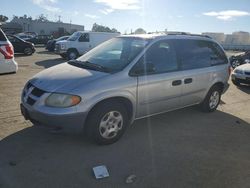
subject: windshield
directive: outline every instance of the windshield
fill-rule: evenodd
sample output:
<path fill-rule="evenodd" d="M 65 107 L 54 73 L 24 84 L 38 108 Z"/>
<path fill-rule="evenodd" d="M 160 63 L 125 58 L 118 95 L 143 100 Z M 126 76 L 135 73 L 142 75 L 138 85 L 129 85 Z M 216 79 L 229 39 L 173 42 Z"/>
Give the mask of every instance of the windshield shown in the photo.
<path fill-rule="evenodd" d="M 25 42 L 23 39 L 18 36 L 15 36 L 17 40 L 19 40 Z"/>
<path fill-rule="evenodd" d="M 98 65 L 104 67 L 112 72 L 116 72 L 120 71 L 128 65 L 145 47 L 148 43 L 149 42 L 142 39 L 125 37 L 123 38 L 114 38 L 105 42 L 100 45 L 79 58 L 80 61 L 87 62 Z"/>
<path fill-rule="evenodd" d="M 74 41 L 78 39 L 81 34 L 80 32 L 76 32 L 72 34 L 68 39 L 70 41 Z"/>

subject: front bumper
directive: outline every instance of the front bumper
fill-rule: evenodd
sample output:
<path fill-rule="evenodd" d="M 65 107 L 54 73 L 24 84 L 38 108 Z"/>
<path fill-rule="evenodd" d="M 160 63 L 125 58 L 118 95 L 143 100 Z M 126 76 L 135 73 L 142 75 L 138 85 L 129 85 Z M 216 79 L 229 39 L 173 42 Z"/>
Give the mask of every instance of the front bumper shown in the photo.
<path fill-rule="evenodd" d="M 54 52 L 56 54 L 66 54 L 67 52 L 67 50 L 65 49 L 61 49 L 59 45 L 55 45 Z"/>
<path fill-rule="evenodd" d="M 59 128 L 68 131 L 79 132 L 83 130 L 83 127 L 87 114 L 79 112 L 65 113 L 56 114 L 40 112 L 41 111 L 36 110 L 27 104 L 21 102 L 20 106 L 21 112 L 24 117 L 26 120 L 30 120 L 35 125 L 37 125 L 49 128 Z"/>
<path fill-rule="evenodd" d="M 246 84 L 250 84 L 250 76 L 247 76 L 243 74 L 239 75 L 237 74 L 232 74 L 231 78 L 233 82 L 234 81 L 240 83 Z"/>

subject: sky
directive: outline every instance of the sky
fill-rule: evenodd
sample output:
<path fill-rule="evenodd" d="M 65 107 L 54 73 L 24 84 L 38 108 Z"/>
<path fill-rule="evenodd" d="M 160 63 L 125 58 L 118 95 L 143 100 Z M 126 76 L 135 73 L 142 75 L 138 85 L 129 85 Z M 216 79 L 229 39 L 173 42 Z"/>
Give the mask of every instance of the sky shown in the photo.
<path fill-rule="evenodd" d="M 91 30 L 93 23 L 95 23 L 107 26 L 111 28 L 115 28 L 122 33 L 129 33 L 138 28 L 142 28 L 148 32 L 163 31 L 166 29 L 169 31 L 179 31 L 195 33 L 210 32 L 216 32 L 231 33 L 235 31 L 245 31 L 250 32 L 250 0 L 210 0 L 208 1 L 202 0 L 120 0 L 1 0 L 0 7 L 0 14 L 8 16 L 11 21 L 13 15 L 22 16 L 25 14 L 33 18 L 37 18 L 40 13 L 46 15 L 49 20 L 56 21 L 60 18 L 63 22 L 75 24 L 84 25 L 86 30 Z"/>

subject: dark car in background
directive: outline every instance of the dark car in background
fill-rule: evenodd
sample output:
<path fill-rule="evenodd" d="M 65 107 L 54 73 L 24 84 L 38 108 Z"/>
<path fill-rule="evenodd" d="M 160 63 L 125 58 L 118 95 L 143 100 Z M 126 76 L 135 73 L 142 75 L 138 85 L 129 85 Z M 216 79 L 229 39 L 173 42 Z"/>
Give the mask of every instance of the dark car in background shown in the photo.
<path fill-rule="evenodd" d="M 50 52 L 54 51 L 55 47 L 55 43 L 59 41 L 66 40 L 70 37 L 68 36 L 64 36 L 60 37 L 56 39 L 49 40 L 46 45 L 46 48 L 48 51 L 52 51 Z"/>
<path fill-rule="evenodd" d="M 247 51 L 242 54 L 235 56 L 231 56 L 229 59 L 231 65 L 233 69 L 234 69 L 239 66 L 246 63 L 248 61 L 250 61 L 250 51 Z"/>
<path fill-rule="evenodd" d="M 51 35 L 38 35 L 38 36 L 25 40 L 31 42 L 35 44 L 42 44 L 46 45 L 49 40 L 53 39 L 53 36 Z"/>
<path fill-rule="evenodd" d="M 35 48 L 33 43 L 25 41 L 22 39 L 16 36 L 12 35 L 7 35 L 7 36 L 9 40 L 12 44 L 14 48 L 14 52 L 17 53 L 22 53 L 26 55 L 31 55 L 35 52 Z"/>

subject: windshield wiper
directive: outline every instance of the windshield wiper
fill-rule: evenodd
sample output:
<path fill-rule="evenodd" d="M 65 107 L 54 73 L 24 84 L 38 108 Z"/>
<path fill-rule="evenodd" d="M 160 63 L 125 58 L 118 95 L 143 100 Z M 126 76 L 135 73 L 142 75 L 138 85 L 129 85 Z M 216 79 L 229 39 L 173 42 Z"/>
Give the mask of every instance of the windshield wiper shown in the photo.
<path fill-rule="evenodd" d="M 109 72 L 111 71 L 107 68 L 101 65 L 88 62 L 88 61 L 72 60 L 68 61 L 69 64 L 82 68 L 91 69 L 91 70 L 95 70 L 103 72 Z"/>

